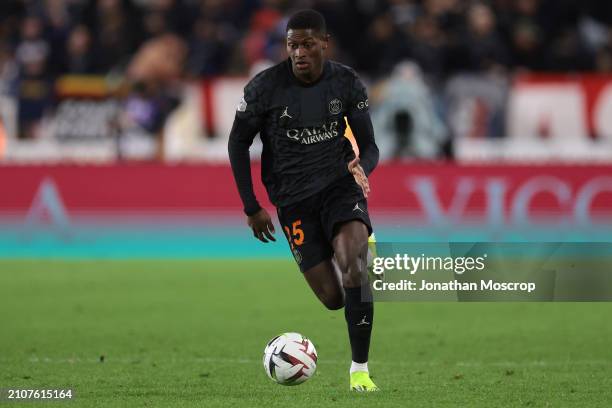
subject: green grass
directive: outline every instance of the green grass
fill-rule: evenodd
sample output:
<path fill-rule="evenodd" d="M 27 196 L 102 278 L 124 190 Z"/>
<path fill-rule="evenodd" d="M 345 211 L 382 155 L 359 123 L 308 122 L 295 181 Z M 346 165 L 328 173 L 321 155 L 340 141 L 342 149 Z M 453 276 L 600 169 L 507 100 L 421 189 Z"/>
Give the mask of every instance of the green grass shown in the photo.
<path fill-rule="evenodd" d="M 348 366 L 350 357 L 342 311 L 329 312 L 319 305 L 291 261 L 93 261 L 89 262 L 33 261 L 0 261 L 0 387 L 49 388 L 73 387 L 77 397 L 70 406 L 174 407 L 253 406 L 400 407 L 471 407 L 610 406 L 612 399 L 612 304 L 576 303 L 377 303 L 370 367 L 381 393 L 360 396 L 348 392 Z M 311 338 L 319 351 L 319 367 L 314 379 L 297 387 L 276 386 L 266 377 L 261 362 L 263 347 L 270 338 L 283 331 L 298 331 Z M 43 405 L 20 403 L 14 406 Z"/>

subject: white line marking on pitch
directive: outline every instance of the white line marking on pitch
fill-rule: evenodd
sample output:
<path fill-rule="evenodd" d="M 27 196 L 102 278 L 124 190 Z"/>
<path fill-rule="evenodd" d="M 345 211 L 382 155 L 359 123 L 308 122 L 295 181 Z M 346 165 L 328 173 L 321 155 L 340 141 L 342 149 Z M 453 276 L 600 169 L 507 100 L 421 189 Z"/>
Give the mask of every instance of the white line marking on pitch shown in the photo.
<path fill-rule="evenodd" d="M 456 362 L 436 361 L 414 361 L 410 362 L 394 361 L 382 361 L 372 360 L 371 365 L 412 367 L 425 366 L 489 367 L 506 367 L 510 366 L 519 367 L 555 367 L 569 365 L 612 365 L 612 361 L 608 360 L 574 360 L 552 361 L 539 360 L 531 361 L 460 361 Z M 164 362 L 179 363 L 205 363 L 228 364 L 257 364 L 261 363 L 261 359 L 196 357 L 192 358 L 159 358 L 161 359 L 130 357 L 121 357 L 105 356 L 105 363 L 112 364 L 166 363 Z M 33 356 L 26 360 L 31 363 L 56 364 L 91 364 L 100 363 L 99 358 L 83 357 L 76 357 L 60 358 Z M 318 364 L 345 364 L 347 361 L 334 359 L 321 359 Z M 0 361 L 4 363 L 14 363 L 19 360 L 3 358 Z"/>

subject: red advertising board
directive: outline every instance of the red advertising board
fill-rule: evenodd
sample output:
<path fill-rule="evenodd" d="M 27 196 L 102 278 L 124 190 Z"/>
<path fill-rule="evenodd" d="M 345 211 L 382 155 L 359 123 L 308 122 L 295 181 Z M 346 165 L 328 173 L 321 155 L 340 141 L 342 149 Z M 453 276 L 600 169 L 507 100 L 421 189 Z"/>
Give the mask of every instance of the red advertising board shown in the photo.
<path fill-rule="evenodd" d="M 442 223 L 478 220 L 500 224 L 534 221 L 557 221 L 587 223 L 593 220 L 612 220 L 612 166 L 511 166 L 495 165 L 461 166 L 451 164 L 395 165 L 391 164 L 383 167 L 371 177 L 373 191 L 371 202 L 372 208 L 380 208 L 409 214 L 427 222 Z"/>
<path fill-rule="evenodd" d="M 371 177 L 372 192 L 369 202 L 372 211 L 415 218 L 425 223 L 461 222 L 477 220 L 487 223 L 511 223 L 552 219 L 583 223 L 612 220 L 612 166 L 460 166 L 452 164 L 387 164 L 379 166 Z M 0 166 L 0 183 L 3 192 L 0 196 L 0 212 L 25 213 L 31 206 L 45 181 L 53 187 L 68 212 L 90 211 L 115 212 L 151 211 L 232 212 L 240 213 L 241 206 L 228 165 L 184 165 L 168 166 L 148 164 L 129 165 L 87 166 L 69 165 L 47 166 Z M 267 202 L 265 191 L 260 183 L 256 181 L 256 191 L 261 202 Z M 254 177 L 259 180 L 259 167 L 253 166 Z"/>

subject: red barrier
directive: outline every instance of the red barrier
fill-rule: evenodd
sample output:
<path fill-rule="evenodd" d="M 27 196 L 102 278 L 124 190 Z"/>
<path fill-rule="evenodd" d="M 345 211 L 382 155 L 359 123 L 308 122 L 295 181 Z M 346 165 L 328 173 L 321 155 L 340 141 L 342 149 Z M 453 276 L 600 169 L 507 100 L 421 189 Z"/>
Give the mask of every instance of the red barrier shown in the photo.
<path fill-rule="evenodd" d="M 396 211 L 428 221 L 460 220 L 476 217 L 498 222 L 550 216 L 579 220 L 601 217 L 612 219 L 612 166 L 459 166 L 452 164 L 388 164 L 379 167 L 371 177 L 372 193 L 369 204 L 374 211 Z M 170 166 L 137 164 L 133 165 L 91 166 L 64 165 L 54 166 L 0 166 L 0 211 L 27 211 L 45 179 L 52 181 L 68 211 L 131 211 L 135 210 L 158 211 L 239 211 L 241 206 L 229 166 L 183 165 Z M 256 182 L 256 192 L 261 202 L 267 203 L 267 197 L 261 184 Z M 255 166 L 252 173 L 259 179 L 259 167 Z"/>
<path fill-rule="evenodd" d="M 0 210 L 18 210 L 28 208 L 41 184 L 44 179 L 50 179 L 55 183 L 66 207 L 70 210 L 206 210 L 237 209 L 241 207 L 229 166 L 195 165 L 185 165 L 167 166 L 151 164 L 136 164 L 132 165 L 89 166 L 69 165 L 47 166 L 8 166 L 0 167 L 0 184 L 4 192 L 0 197 Z M 257 196 L 264 198 L 265 194 L 262 186 L 257 183 Z"/>
<path fill-rule="evenodd" d="M 492 195 L 500 195 L 506 208 L 510 207 L 519 195 L 530 195 L 530 208 L 537 210 L 549 210 L 571 205 L 587 189 L 595 188 L 598 192 L 593 199 L 592 208 L 596 210 L 607 210 L 612 212 L 612 166 L 498 166 L 494 165 L 460 166 L 449 164 L 415 164 L 409 165 L 389 164 L 376 170 L 371 178 L 373 192 L 371 202 L 372 207 L 399 208 L 419 210 L 422 204 L 419 198 L 425 194 L 425 188 L 430 181 L 435 190 L 435 194 L 444 208 L 450 207 L 463 193 L 467 201 L 465 206 L 468 211 L 477 212 L 485 210 L 489 204 Z"/>

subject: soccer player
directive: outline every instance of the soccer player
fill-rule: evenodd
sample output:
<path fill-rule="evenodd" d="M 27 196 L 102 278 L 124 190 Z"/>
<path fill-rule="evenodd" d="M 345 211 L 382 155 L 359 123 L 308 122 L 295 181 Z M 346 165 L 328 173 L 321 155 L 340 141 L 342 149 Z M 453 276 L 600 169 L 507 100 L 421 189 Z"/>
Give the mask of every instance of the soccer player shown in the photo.
<path fill-rule="evenodd" d="M 273 223 L 267 211 L 260 206 L 254 194 L 250 169 L 249 147 L 258 132 L 262 141 L 262 179 L 272 203 L 276 206 L 279 220 L 296 261 L 307 282 L 321 302 L 330 310 L 344 308 L 352 354 L 350 373 L 350 389 L 357 391 L 377 391 L 377 387 L 370 378 L 367 364 L 373 320 L 373 307 L 370 288 L 367 282 L 367 251 L 368 237 L 372 232 L 366 199 L 370 190 L 367 176 L 375 169 L 379 155 L 368 110 L 368 100 L 365 87 L 351 68 L 324 58 L 328 38 L 324 16 L 313 10 L 303 10 L 291 15 L 286 28 L 286 47 L 290 58 L 256 75 L 244 88 L 244 95 L 238 106 L 230 136 L 228 150 L 234 176 L 253 235 L 262 242 L 275 241 Z M 361 156 L 356 157 L 349 140 L 344 136 L 346 128 L 345 117 L 353 133 Z"/>

